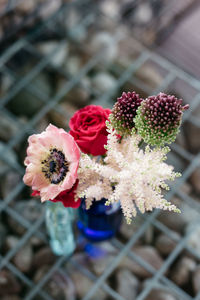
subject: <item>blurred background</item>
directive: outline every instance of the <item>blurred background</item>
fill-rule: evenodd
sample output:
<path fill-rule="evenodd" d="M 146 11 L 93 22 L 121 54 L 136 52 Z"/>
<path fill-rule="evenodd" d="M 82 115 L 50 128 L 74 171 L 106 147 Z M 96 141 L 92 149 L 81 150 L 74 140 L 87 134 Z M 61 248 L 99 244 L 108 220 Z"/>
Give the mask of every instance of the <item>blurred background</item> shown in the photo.
<path fill-rule="evenodd" d="M 36 299 L 57 300 L 79 299 L 108 300 L 112 299 L 125 300 L 200 300 L 200 80 L 200 61 L 199 57 L 200 45 L 200 2 L 196 0 L 103 0 L 96 1 L 37 0 L 0 0 L 0 178 L 0 300 Z M 110 108 L 123 91 L 134 91 L 145 97 L 156 94 L 161 91 L 174 94 L 190 105 L 190 109 L 184 114 L 181 132 L 173 145 L 168 160 L 183 176 L 174 183 L 167 197 L 182 210 L 181 214 L 156 211 L 150 214 L 140 215 L 129 225 L 123 224 L 117 237 L 110 241 L 95 245 L 78 243 L 77 251 L 69 260 L 65 257 L 55 257 L 49 247 L 44 222 L 44 207 L 38 200 L 30 198 L 30 190 L 23 185 L 22 178 L 24 171 L 23 163 L 29 135 L 44 130 L 49 122 L 68 130 L 68 120 L 77 109 L 89 104 L 96 104 Z"/>

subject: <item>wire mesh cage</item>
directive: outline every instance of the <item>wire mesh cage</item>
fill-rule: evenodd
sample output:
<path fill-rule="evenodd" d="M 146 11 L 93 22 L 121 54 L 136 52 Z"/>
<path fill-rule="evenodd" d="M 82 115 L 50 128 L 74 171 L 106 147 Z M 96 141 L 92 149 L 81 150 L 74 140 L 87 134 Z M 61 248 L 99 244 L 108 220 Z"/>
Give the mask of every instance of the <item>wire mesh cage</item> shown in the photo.
<path fill-rule="evenodd" d="M 0 6 L 0 52 L 0 92 L 1 96 L 0 105 L 0 198 L 0 295 L 1 299 L 60 299 L 97 299 L 135 299 L 140 300 L 171 299 L 196 300 L 200 299 L 200 271 L 199 267 L 200 257 L 200 183 L 200 83 L 198 79 L 168 60 L 156 51 L 151 50 L 138 41 L 156 45 L 162 35 L 169 32 L 169 24 L 176 24 L 177 15 L 183 15 L 196 1 L 185 1 L 180 10 L 181 1 L 96 1 L 41 1 L 1 1 Z M 168 159 L 183 175 L 172 186 L 166 197 L 178 206 L 183 213 L 179 214 L 156 211 L 137 217 L 131 225 L 123 224 L 117 237 L 94 248 L 102 253 L 99 257 L 93 257 L 80 246 L 70 259 L 63 256 L 55 257 L 48 246 L 48 241 L 44 225 L 44 208 L 38 201 L 30 198 L 30 191 L 23 185 L 22 178 L 24 171 L 23 162 L 25 155 L 27 137 L 31 134 L 43 130 L 49 122 L 67 129 L 69 119 L 77 109 L 88 104 L 97 104 L 107 107 L 111 107 L 121 92 L 135 90 L 144 97 L 163 91 L 177 95 L 190 104 L 190 109 L 184 114 L 182 130 L 172 148 Z"/>

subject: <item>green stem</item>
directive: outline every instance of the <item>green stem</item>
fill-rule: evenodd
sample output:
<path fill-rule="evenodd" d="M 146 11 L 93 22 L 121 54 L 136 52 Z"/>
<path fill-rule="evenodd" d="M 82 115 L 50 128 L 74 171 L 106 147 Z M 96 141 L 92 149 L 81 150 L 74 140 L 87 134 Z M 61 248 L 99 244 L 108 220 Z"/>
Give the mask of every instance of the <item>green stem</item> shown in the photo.
<path fill-rule="evenodd" d="M 139 146 L 140 147 L 144 144 L 144 140 L 142 139 L 139 143 L 138 147 Z"/>

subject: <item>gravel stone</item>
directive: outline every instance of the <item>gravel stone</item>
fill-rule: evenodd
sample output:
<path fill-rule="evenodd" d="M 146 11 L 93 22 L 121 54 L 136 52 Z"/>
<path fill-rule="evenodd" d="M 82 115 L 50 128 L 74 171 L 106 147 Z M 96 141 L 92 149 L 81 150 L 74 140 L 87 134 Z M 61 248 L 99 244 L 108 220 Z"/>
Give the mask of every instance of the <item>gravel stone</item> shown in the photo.
<path fill-rule="evenodd" d="M 21 180 L 21 175 L 20 177 L 19 173 L 12 171 L 11 171 L 7 173 L 2 181 L 1 193 L 2 193 L 3 198 L 5 198 L 10 192 L 11 191 L 14 189 Z"/>
<path fill-rule="evenodd" d="M 89 92 L 81 86 L 78 86 L 78 87 L 71 89 L 72 90 L 68 92 L 67 95 L 64 96 L 64 98 L 62 98 L 62 103 L 68 103 L 76 107 L 76 111 L 78 107 L 79 108 L 86 106 L 89 102 Z"/>
<path fill-rule="evenodd" d="M 196 222 L 194 222 L 188 225 L 186 229 L 186 234 L 190 233 L 190 237 L 187 240 L 186 245 L 190 247 L 198 253 L 200 253 L 200 225 L 198 221 Z"/>
<path fill-rule="evenodd" d="M 99 33 L 94 35 L 94 36 L 89 44 L 88 51 L 93 55 L 101 51 L 104 58 L 104 63 L 110 63 L 117 57 L 118 51 L 118 47 L 114 39 L 114 36 L 112 35 L 108 32 L 99 32 Z"/>
<path fill-rule="evenodd" d="M 181 184 L 180 190 L 184 193 L 188 195 L 191 193 L 192 189 L 192 187 L 190 183 L 186 182 L 182 185 Z"/>
<path fill-rule="evenodd" d="M 33 264 L 36 268 L 40 267 L 44 265 L 52 265 L 55 261 L 55 256 L 52 252 L 52 250 L 48 247 L 44 247 L 37 251 L 37 252 L 34 256 Z"/>
<path fill-rule="evenodd" d="M 43 101 L 31 93 L 26 89 L 22 89 L 19 93 L 14 96 L 8 104 L 8 107 L 10 111 L 18 116 L 25 116 L 29 118 L 30 118 L 36 113 L 40 110 L 43 105 Z M 39 73 L 36 78 L 35 77 L 30 86 L 36 90 L 38 90 L 45 95 L 50 97 L 52 90 L 52 86 L 51 86 L 48 78 L 45 73 Z M 28 72 L 29 72 L 32 66 L 28 66 L 27 70 L 23 70 L 21 76 L 22 76 Z"/>
<path fill-rule="evenodd" d="M 109 91 L 116 87 L 116 79 L 111 75 L 107 73 L 103 72 L 99 72 L 92 78 L 92 82 L 93 88 L 97 89 L 99 92 L 104 93 Z"/>
<path fill-rule="evenodd" d="M 93 282 L 83 275 L 76 270 L 74 272 L 70 272 L 70 276 L 74 283 L 76 289 L 77 295 L 81 300 L 89 291 L 92 287 L 93 286 Z M 92 300 L 105 300 L 107 296 L 103 290 L 98 289 L 95 294 L 91 299 Z"/>
<path fill-rule="evenodd" d="M 21 300 L 21 298 L 19 296 L 15 295 L 6 295 L 2 297 L 1 300 Z"/>
<path fill-rule="evenodd" d="M 0 224 L 0 250 L 2 248 L 6 239 L 7 231 L 5 226 L 1 223 Z"/>
<path fill-rule="evenodd" d="M 80 71 L 81 67 L 81 61 L 79 57 L 77 56 L 70 56 L 69 59 L 67 59 L 64 65 L 64 67 L 66 71 L 69 75 L 74 76 Z"/>
<path fill-rule="evenodd" d="M 191 220 L 197 220 L 199 219 L 199 215 L 198 211 L 197 211 L 186 203 L 175 197 L 172 201 L 181 211 L 180 215 L 174 212 L 162 211 L 161 212 L 158 217 L 158 220 L 170 229 L 179 233 L 183 233 L 184 229 L 191 223 Z"/>
<path fill-rule="evenodd" d="M 139 215 L 134 218 L 134 222 L 133 222 L 129 225 L 124 219 L 120 228 L 120 231 L 121 235 L 127 239 L 130 239 L 133 235 L 141 226 L 144 222 L 144 219 Z"/>
<path fill-rule="evenodd" d="M 178 233 L 174 232 L 173 233 L 174 238 L 178 241 L 175 241 L 171 239 L 171 238 L 164 234 L 159 235 L 156 241 L 155 245 L 157 249 L 161 254 L 166 256 L 170 254 L 173 251 L 181 237 Z"/>
<path fill-rule="evenodd" d="M 3 159 L 1 160 L 0 158 L 0 172 L 1 174 L 5 174 L 6 172 L 4 171 L 6 171 L 10 168 L 9 165 L 15 165 L 17 161 L 17 157 L 16 153 L 12 150 L 11 149 L 7 150 L 7 148 L 5 151 L 6 144 L 2 142 L 0 142 L 0 152 L 2 152 L 2 153 L 6 151 L 6 163 Z"/>
<path fill-rule="evenodd" d="M 33 256 L 33 252 L 31 247 L 30 244 L 26 244 L 25 246 L 18 251 L 13 260 L 15 265 L 16 265 L 19 270 L 20 270 L 24 273 L 26 273 L 30 271 L 32 264 Z"/>
<path fill-rule="evenodd" d="M 146 24 L 152 20 L 153 14 L 152 7 L 150 3 L 142 3 L 136 7 L 136 10 L 134 14 L 134 22 L 138 23 L 139 24 Z"/>
<path fill-rule="evenodd" d="M 196 294 L 200 292 L 200 265 L 198 265 L 194 271 L 193 273 L 192 280 L 192 282 L 195 295 Z"/>
<path fill-rule="evenodd" d="M 44 277 L 47 272 L 48 274 L 48 272 L 51 267 L 52 266 L 45 265 L 44 264 L 41 268 L 37 269 L 34 275 L 33 280 L 36 284 L 37 283 Z"/>
<path fill-rule="evenodd" d="M 199 128 L 191 123 L 192 122 L 186 122 L 184 128 L 184 130 L 186 134 L 187 146 L 190 152 L 197 154 L 199 152 L 200 146 L 199 132 Z M 199 116 L 198 117 L 199 119 Z"/>
<path fill-rule="evenodd" d="M 149 294 L 145 300 L 181 300 L 177 298 L 175 296 L 171 294 L 167 291 L 159 289 L 153 289 Z"/>
<path fill-rule="evenodd" d="M 67 43 L 63 44 L 60 48 L 58 45 L 58 43 L 56 42 L 51 41 L 49 42 L 41 43 L 37 45 L 38 50 L 45 56 L 50 55 L 53 53 L 55 48 L 59 47 L 59 48 L 59 49 L 55 51 L 55 53 L 51 56 L 51 60 L 50 61 L 53 66 L 57 67 L 62 66 L 62 65 L 65 61 L 68 54 L 68 45 Z"/>
<path fill-rule="evenodd" d="M 21 288 L 20 284 L 18 282 L 11 272 L 10 272 L 6 270 L 1 270 L 0 273 L 0 296 L 10 294 L 15 294 L 19 292 L 20 292 Z"/>
<path fill-rule="evenodd" d="M 15 135 L 16 135 L 19 129 L 17 126 L 17 124 L 15 124 L 13 120 L 11 121 L 4 113 L 0 112 L 0 139 L 6 141 L 7 141 Z"/>
<path fill-rule="evenodd" d="M 19 238 L 13 235 L 8 235 L 10 236 L 7 236 L 5 243 L 7 249 L 9 250 L 16 247 L 17 243 L 19 242 Z"/>
<path fill-rule="evenodd" d="M 196 262 L 191 258 L 184 256 L 179 261 L 174 267 L 172 271 L 171 278 L 178 286 L 182 286 L 186 284 L 189 280 L 191 276 L 192 270 L 193 272 L 196 266 Z"/>
<path fill-rule="evenodd" d="M 192 174 L 190 178 L 190 181 L 195 190 L 199 195 L 200 191 L 200 169 L 196 169 Z"/>
<path fill-rule="evenodd" d="M 163 263 L 163 260 L 160 256 L 158 252 L 154 247 L 148 246 L 136 246 L 138 247 L 133 248 L 133 252 L 144 260 L 156 270 L 159 270 L 161 267 Z M 148 271 L 135 261 L 130 259 L 126 257 L 121 261 L 120 266 L 128 269 L 134 273 L 134 274 L 140 278 L 144 278 L 142 279 L 148 278 L 152 276 L 152 274 L 148 272 Z"/>
<path fill-rule="evenodd" d="M 127 300 L 131 300 L 135 299 L 138 292 L 139 286 L 139 281 L 130 271 L 125 269 L 122 269 L 118 271 L 117 276 L 117 292 L 123 297 Z"/>
<path fill-rule="evenodd" d="M 34 199 L 30 199 L 28 200 L 20 200 L 14 203 L 13 208 L 16 211 L 23 217 L 31 223 L 35 222 L 38 218 L 40 218 L 43 212 L 44 208 L 44 207 L 38 200 Z M 8 217 L 8 219 L 7 220 L 12 230 L 16 233 L 20 235 L 24 234 L 25 231 L 26 233 L 26 230 L 19 222 L 12 218 Z"/>

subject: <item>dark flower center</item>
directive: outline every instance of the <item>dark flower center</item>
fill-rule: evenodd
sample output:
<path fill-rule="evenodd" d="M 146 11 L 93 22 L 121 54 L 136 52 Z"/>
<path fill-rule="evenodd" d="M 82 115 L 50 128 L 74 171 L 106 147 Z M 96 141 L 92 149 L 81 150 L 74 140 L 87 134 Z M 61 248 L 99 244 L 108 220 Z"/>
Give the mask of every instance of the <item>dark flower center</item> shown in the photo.
<path fill-rule="evenodd" d="M 66 175 L 69 170 L 69 163 L 65 158 L 65 156 L 62 151 L 58 150 L 55 148 L 51 149 L 50 148 L 50 152 L 46 159 L 41 162 L 42 164 L 42 171 L 47 179 L 51 182 L 49 183 L 58 184 L 64 179 Z"/>

